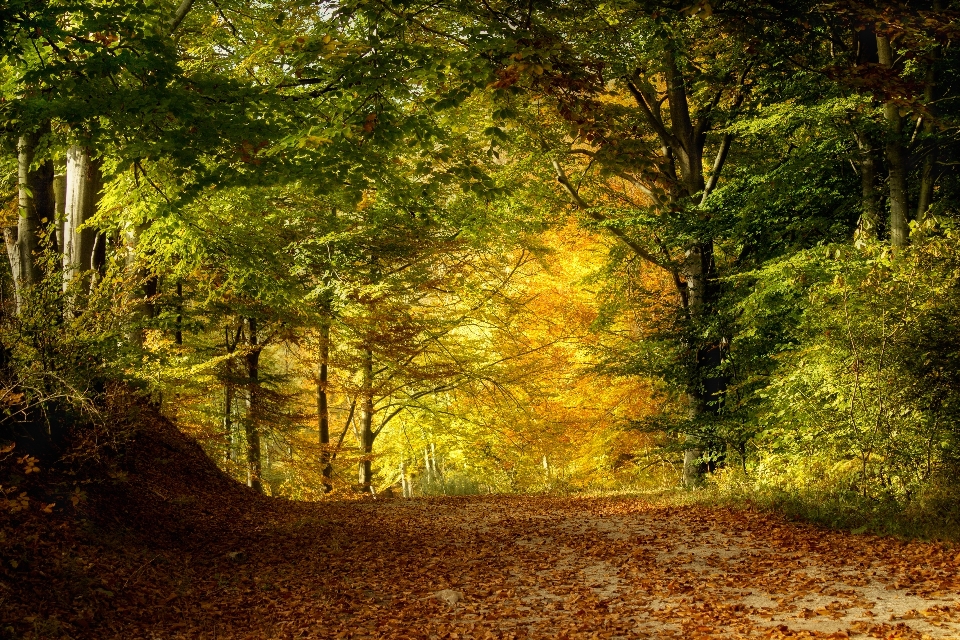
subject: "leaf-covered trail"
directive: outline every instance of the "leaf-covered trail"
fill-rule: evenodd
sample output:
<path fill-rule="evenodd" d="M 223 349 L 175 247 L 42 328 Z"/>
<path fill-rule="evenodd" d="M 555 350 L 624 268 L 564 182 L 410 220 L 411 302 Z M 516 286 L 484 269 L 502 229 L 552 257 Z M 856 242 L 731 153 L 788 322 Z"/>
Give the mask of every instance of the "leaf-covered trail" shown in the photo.
<path fill-rule="evenodd" d="M 158 611 L 134 607 L 121 613 L 123 637 L 260 638 L 462 638 L 807 637 L 960 638 L 960 556 L 945 547 L 824 531 L 752 512 L 652 506 L 636 500 L 512 498 L 494 497 L 286 506 L 272 522 L 198 551 L 182 568 L 178 588 Z"/>

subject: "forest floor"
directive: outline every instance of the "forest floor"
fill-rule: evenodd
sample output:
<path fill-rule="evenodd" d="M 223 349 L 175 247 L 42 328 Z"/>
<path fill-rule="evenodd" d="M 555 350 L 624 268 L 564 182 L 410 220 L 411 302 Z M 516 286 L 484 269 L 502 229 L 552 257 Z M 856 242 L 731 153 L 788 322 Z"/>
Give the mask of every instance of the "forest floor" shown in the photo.
<path fill-rule="evenodd" d="M 253 544 L 237 546 L 224 557 L 196 558 L 185 571 L 188 591 L 166 603 L 163 613 L 123 624 L 121 637 L 294 638 L 587 638 L 702 638 L 775 637 L 960 638 L 960 567 L 931 548 L 819 530 L 751 513 L 651 506 L 635 500 L 513 498 L 496 497 L 317 506 L 270 525 Z"/>
<path fill-rule="evenodd" d="M 90 487 L 89 506 L 74 513 L 42 512 L 5 521 L 5 542 L 0 548 L 0 635 L 15 638 L 221 639 L 388 638 L 960 638 L 960 548 L 831 531 L 755 511 L 668 505 L 627 498 L 484 497 L 308 503 L 262 498 L 215 472 L 197 448 L 169 431 L 135 446 L 132 460 L 99 488 Z"/>

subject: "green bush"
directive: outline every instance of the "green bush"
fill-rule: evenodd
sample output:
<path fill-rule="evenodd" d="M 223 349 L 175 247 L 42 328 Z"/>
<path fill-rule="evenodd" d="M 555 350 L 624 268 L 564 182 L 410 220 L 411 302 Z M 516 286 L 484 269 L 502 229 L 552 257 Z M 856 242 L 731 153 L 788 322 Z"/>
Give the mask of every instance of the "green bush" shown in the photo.
<path fill-rule="evenodd" d="M 742 493 L 820 521 L 837 524 L 918 521 L 944 513 L 944 501 L 949 504 L 947 522 L 958 513 L 956 493 L 960 454 L 960 300 L 960 233 L 933 220 L 914 229 L 914 245 L 894 255 L 886 245 L 820 248 L 799 253 L 752 274 L 751 292 L 739 303 L 741 338 L 731 352 L 734 381 L 729 421 L 752 424 L 745 474 L 734 483 L 724 478 L 720 484 L 728 494 Z"/>

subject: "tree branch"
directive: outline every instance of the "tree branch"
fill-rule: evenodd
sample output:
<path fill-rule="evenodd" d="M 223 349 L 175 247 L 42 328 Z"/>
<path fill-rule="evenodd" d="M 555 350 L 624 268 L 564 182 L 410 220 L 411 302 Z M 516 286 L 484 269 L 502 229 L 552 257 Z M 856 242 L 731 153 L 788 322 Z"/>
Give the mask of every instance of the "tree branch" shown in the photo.
<path fill-rule="evenodd" d="M 713 165 L 709 179 L 704 189 L 700 204 L 703 205 L 710 194 L 715 188 L 731 145 L 733 136 L 729 133 L 724 135 L 722 141 Z"/>
<path fill-rule="evenodd" d="M 169 23 L 169 31 L 170 35 L 173 35 L 192 8 L 195 0 L 183 0 L 176 12 L 174 16 Z"/>
<path fill-rule="evenodd" d="M 339 452 L 346 434 L 353 420 L 357 401 L 355 397 L 352 403 L 350 409 L 344 428 L 338 440 L 337 446 L 332 454 L 329 462 L 332 463 L 336 458 L 336 456 Z"/>
<path fill-rule="evenodd" d="M 668 131 L 661 119 L 654 112 L 643 94 L 631 80 L 627 79 L 626 82 L 628 88 L 640 108 L 641 111 L 650 125 L 661 139 L 663 145 L 673 148 L 679 145 L 679 140 Z"/>
<path fill-rule="evenodd" d="M 555 159 L 552 163 L 556 173 L 557 180 L 570 196 L 576 206 L 594 220 L 601 223 L 610 221 L 607 217 L 592 209 L 580 196 L 569 180 L 559 163 Z M 611 226 L 604 227 L 639 256 L 658 267 L 669 270 L 669 267 L 664 264 L 621 230 Z"/>

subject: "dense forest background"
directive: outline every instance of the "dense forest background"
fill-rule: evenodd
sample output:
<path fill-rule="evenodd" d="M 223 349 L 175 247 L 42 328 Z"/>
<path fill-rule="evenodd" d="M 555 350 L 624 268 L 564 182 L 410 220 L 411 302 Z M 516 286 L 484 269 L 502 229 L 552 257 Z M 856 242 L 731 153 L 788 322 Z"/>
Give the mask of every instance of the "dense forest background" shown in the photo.
<path fill-rule="evenodd" d="M 3 437 L 25 469 L 44 459 L 78 467 L 118 450 L 136 427 L 132 396 L 148 397 L 233 477 L 266 494 L 308 500 L 392 491 L 408 496 L 464 493 L 639 491 L 683 486 L 720 499 L 756 501 L 829 522 L 950 529 L 960 522 L 960 239 L 958 7 L 952 2 L 741 2 L 316 0 L 11 1 L 0 4 L 3 226 L 9 265 L 4 267 L 0 359 Z M 17 481 L 4 488 L 7 509 L 21 508 Z"/>

